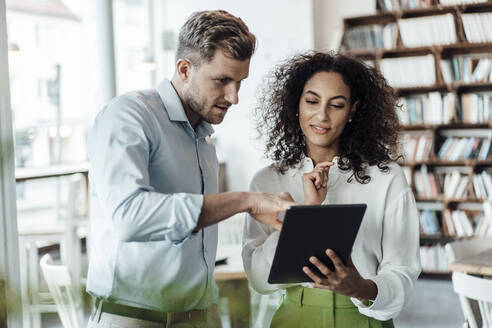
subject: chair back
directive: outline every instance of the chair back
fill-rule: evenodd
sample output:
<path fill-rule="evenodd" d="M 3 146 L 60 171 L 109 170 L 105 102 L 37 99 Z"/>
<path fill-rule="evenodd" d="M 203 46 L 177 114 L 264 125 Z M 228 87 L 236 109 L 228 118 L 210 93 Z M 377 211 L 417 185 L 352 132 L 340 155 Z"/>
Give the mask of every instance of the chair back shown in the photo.
<path fill-rule="evenodd" d="M 455 271 L 452 276 L 453 287 L 455 292 L 459 295 L 478 302 L 480 315 L 482 322 L 482 327 L 492 327 L 492 279 L 482 278 Z M 471 328 L 478 327 L 477 321 L 475 317 L 471 318 L 465 312 L 465 318 Z"/>
<path fill-rule="evenodd" d="M 73 283 L 68 267 L 64 265 L 54 265 L 50 254 L 45 254 L 40 261 L 40 266 L 49 290 L 54 300 L 57 307 L 57 311 L 64 328 L 81 328 L 80 312 L 76 300 Z"/>

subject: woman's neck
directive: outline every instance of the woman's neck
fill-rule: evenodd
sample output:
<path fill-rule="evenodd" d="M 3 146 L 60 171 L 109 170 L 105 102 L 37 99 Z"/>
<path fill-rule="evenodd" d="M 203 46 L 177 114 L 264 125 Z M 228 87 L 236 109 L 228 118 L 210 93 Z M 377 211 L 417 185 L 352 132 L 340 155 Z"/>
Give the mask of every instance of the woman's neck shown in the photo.
<path fill-rule="evenodd" d="M 313 160 L 313 164 L 315 167 L 318 163 L 325 162 L 331 162 L 335 156 L 338 156 L 338 147 L 333 148 L 319 147 L 306 145 L 306 155 Z"/>

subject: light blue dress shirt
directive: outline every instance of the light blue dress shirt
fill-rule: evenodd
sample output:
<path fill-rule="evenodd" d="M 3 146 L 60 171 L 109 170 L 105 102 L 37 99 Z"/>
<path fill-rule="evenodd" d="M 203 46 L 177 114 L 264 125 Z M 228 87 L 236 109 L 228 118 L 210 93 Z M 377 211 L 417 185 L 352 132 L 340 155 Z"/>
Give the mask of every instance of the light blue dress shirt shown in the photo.
<path fill-rule="evenodd" d="M 218 291 L 213 276 L 217 244 L 217 226 L 213 225 L 194 233 L 203 202 L 203 194 L 218 193 L 218 163 L 214 146 L 209 137 L 213 132 L 211 125 L 201 120 L 195 131 L 189 123 L 178 95 L 169 80 L 164 80 L 154 89 L 131 92 L 113 99 L 97 116 L 88 140 L 90 167 L 89 175 L 91 204 L 91 247 L 87 289 L 92 295 L 117 303 L 144 308 L 173 312 L 207 308 L 218 301 Z"/>

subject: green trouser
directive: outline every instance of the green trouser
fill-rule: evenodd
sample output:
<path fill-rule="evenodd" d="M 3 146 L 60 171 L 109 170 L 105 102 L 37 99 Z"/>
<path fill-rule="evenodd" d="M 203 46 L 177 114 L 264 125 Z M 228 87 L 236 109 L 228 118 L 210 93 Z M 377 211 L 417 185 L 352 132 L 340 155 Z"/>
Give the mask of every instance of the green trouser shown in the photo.
<path fill-rule="evenodd" d="M 392 320 L 384 321 L 379 321 L 359 313 L 358 309 L 348 297 L 325 290 L 295 286 L 287 289 L 283 296 L 281 305 L 273 317 L 270 328 L 297 328 L 301 327 L 340 328 L 394 328 Z"/>

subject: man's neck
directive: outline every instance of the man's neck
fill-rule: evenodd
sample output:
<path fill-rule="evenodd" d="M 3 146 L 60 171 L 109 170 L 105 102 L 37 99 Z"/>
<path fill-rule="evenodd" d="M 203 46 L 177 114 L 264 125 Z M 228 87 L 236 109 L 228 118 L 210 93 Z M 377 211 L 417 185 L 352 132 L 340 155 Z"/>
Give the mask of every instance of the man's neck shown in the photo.
<path fill-rule="evenodd" d="M 184 109 L 185 114 L 190 124 L 195 131 L 199 122 L 200 118 L 196 113 L 192 111 L 185 101 L 181 86 L 181 84 L 174 77 L 171 81 L 171 84 L 175 90 L 181 102 Z"/>

